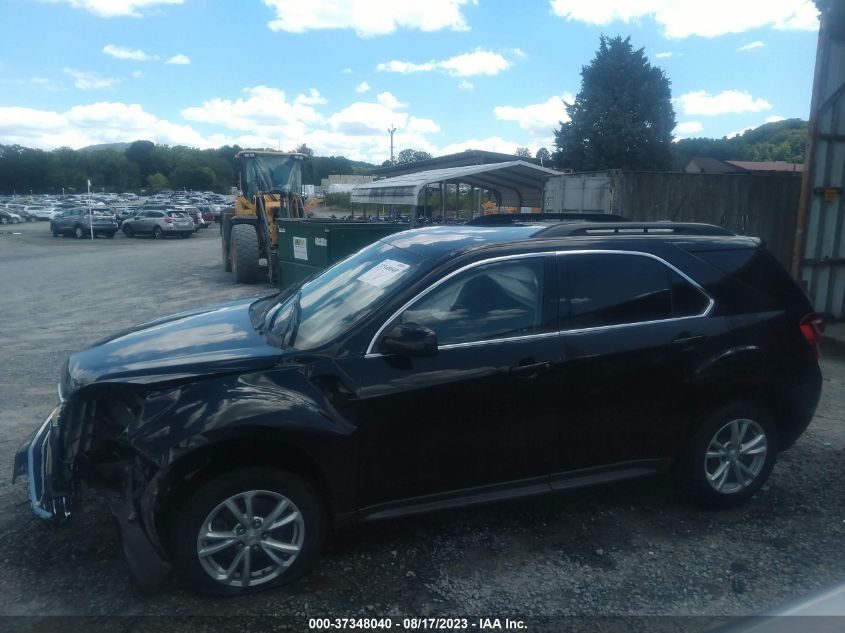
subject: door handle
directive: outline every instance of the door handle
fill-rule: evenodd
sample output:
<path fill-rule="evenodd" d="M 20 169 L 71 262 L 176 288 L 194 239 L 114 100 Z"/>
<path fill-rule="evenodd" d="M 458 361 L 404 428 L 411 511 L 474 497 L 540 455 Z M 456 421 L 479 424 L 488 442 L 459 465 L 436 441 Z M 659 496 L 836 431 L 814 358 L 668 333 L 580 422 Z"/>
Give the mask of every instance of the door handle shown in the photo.
<path fill-rule="evenodd" d="M 509 368 L 509 373 L 527 377 L 533 377 L 539 375 L 539 374 L 552 368 L 553 364 L 550 360 L 538 363 L 529 363 L 516 365 Z"/>
<path fill-rule="evenodd" d="M 672 344 L 676 346 L 683 347 L 689 347 L 705 339 L 705 336 L 701 335 L 693 335 L 688 332 L 683 332 L 677 336 L 672 340 Z"/>

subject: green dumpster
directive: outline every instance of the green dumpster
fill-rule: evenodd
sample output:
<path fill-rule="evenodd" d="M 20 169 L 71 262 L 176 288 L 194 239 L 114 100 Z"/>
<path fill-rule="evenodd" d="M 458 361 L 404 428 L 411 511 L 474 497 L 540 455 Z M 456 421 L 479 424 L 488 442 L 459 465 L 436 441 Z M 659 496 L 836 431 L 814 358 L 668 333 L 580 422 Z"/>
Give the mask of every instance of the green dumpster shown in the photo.
<path fill-rule="evenodd" d="M 328 219 L 279 219 L 278 224 L 278 248 L 277 252 L 279 289 L 282 290 L 332 265 L 338 261 L 385 236 L 409 229 L 408 223 L 341 221 Z"/>

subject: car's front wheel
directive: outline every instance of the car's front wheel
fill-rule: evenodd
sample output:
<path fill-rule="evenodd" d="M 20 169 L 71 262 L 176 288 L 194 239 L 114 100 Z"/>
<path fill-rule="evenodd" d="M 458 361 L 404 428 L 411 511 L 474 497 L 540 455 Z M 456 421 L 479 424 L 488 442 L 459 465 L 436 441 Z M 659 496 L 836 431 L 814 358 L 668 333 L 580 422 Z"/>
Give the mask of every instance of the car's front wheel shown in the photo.
<path fill-rule="evenodd" d="M 162 229 L 158 226 L 155 226 L 153 231 L 153 235 L 154 239 L 163 239 L 163 233 Z"/>
<path fill-rule="evenodd" d="M 86 236 L 85 235 L 82 226 L 78 225 L 74 228 L 74 234 L 77 239 L 81 239 Z"/>
<path fill-rule="evenodd" d="M 177 572 L 190 589 L 207 594 L 234 594 L 262 590 L 292 581 L 310 570 L 316 562 L 326 536 L 327 519 L 325 507 L 319 495 L 310 483 L 297 475 L 269 468 L 249 468 L 228 473 L 210 481 L 193 491 L 189 499 L 174 512 L 170 522 L 170 550 Z"/>
<path fill-rule="evenodd" d="M 718 408 L 704 419 L 689 442 L 685 455 L 680 464 L 683 477 L 688 489 L 700 503 L 707 506 L 730 507 L 740 504 L 757 492 L 764 484 L 772 471 L 779 448 L 779 438 L 777 426 L 768 411 L 753 402 L 733 402 Z"/>

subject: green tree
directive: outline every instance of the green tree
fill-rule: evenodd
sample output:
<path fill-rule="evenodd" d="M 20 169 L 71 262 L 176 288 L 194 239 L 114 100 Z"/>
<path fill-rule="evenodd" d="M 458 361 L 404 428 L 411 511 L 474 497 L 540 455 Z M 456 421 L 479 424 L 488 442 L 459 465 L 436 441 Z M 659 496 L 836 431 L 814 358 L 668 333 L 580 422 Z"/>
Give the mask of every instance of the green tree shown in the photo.
<path fill-rule="evenodd" d="M 420 161 L 432 158 L 431 154 L 425 151 L 410 149 L 407 149 L 400 151 L 396 157 L 396 164 L 402 164 Z"/>
<path fill-rule="evenodd" d="M 535 158 L 539 159 L 544 163 L 549 161 L 552 159 L 552 155 L 546 147 L 542 147 L 535 153 Z"/>
<path fill-rule="evenodd" d="M 153 192 L 157 192 L 166 189 L 170 188 L 170 183 L 166 176 L 158 172 L 147 177 L 147 183 L 149 187 Z"/>
<path fill-rule="evenodd" d="M 531 153 L 529 147 L 517 147 L 515 155 L 520 158 L 531 158 Z"/>
<path fill-rule="evenodd" d="M 314 154 L 313 149 L 309 148 L 304 142 L 295 148 L 294 152 L 304 154 L 309 157 L 313 157 Z"/>
<path fill-rule="evenodd" d="M 560 129 L 555 130 L 555 161 L 562 167 L 583 171 L 618 168 L 633 170 L 668 170 L 672 164 L 672 132 L 676 124 L 671 98 L 670 82 L 661 68 L 651 66 L 642 49 L 634 50 L 628 38 L 602 36 L 596 56 L 581 72 L 582 80 L 581 88 L 573 103 L 565 105 L 570 121 L 560 123 Z"/>

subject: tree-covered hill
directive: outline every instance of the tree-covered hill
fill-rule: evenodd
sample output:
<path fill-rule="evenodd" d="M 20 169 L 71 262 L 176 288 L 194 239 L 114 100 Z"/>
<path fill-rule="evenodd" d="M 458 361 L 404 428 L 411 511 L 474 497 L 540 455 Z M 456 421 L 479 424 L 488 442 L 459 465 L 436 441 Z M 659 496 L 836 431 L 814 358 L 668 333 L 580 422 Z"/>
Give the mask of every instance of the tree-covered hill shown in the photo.
<path fill-rule="evenodd" d="M 59 193 L 63 191 L 85 192 L 89 178 L 95 191 L 120 192 L 133 192 L 172 189 L 210 190 L 225 193 L 237 184 L 237 168 L 233 156 L 242 149 L 236 145 L 204 150 L 180 146 L 157 145 L 149 141 L 141 140 L 126 145 L 125 148 L 104 148 L 96 146 L 79 150 L 64 148 L 48 151 L 13 145 L 0 145 L 0 194 Z M 303 163 L 303 184 L 319 184 L 321 179 L 333 174 L 367 174 L 375 165 L 350 160 L 344 157 L 309 156 Z"/>
<path fill-rule="evenodd" d="M 766 124 L 731 138 L 724 137 L 720 139 L 700 138 L 683 139 L 674 144 L 675 164 L 676 168 L 681 169 L 695 156 L 708 157 L 724 160 L 759 161 L 784 161 L 792 163 L 803 163 L 806 147 L 808 122 L 796 118 Z"/>

